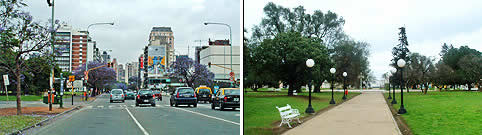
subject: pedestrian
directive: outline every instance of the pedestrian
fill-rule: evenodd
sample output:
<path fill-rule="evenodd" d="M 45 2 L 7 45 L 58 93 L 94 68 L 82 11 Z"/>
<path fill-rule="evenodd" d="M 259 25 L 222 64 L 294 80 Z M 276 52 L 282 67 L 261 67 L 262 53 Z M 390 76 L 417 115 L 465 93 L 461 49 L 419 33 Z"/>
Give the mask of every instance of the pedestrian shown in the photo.
<path fill-rule="evenodd" d="M 87 92 L 85 90 L 84 93 L 85 101 L 87 101 Z"/>

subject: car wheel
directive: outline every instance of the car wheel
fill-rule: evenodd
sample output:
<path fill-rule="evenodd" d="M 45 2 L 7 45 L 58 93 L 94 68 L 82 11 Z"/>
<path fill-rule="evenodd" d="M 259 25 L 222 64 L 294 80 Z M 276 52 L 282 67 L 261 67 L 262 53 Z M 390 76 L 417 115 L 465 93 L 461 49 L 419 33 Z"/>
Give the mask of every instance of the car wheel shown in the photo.
<path fill-rule="evenodd" d="M 215 109 L 214 103 L 211 103 L 211 109 L 215 110 L 213 109 Z"/>
<path fill-rule="evenodd" d="M 156 106 L 155 102 L 154 104 L 151 104 L 151 106 L 155 107 Z"/>
<path fill-rule="evenodd" d="M 224 109 L 224 108 L 223 104 L 220 104 L 220 110 L 223 111 Z"/>
<path fill-rule="evenodd" d="M 178 107 L 178 105 L 179 104 L 175 103 L 175 107 Z"/>
<path fill-rule="evenodd" d="M 111 101 L 110 99 L 110 103 L 113 103 L 112 99 Z"/>
<path fill-rule="evenodd" d="M 197 104 L 193 104 L 193 107 L 197 107 Z"/>
<path fill-rule="evenodd" d="M 134 105 L 138 106 L 140 105 L 136 102 L 136 104 Z"/>
<path fill-rule="evenodd" d="M 126 100 L 122 100 L 122 103 L 126 102 L 124 101 Z"/>
<path fill-rule="evenodd" d="M 170 105 L 172 108 L 173 104 L 170 100 Z"/>

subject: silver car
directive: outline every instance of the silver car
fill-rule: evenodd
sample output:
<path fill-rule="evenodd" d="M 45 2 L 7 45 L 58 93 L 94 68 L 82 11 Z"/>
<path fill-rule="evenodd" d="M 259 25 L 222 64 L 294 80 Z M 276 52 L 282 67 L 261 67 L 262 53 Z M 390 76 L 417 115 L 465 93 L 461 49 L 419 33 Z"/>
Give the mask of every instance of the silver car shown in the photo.
<path fill-rule="evenodd" d="M 110 103 L 112 103 L 114 101 L 120 101 L 125 102 L 125 96 L 122 89 L 113 89 L 112 91 L 111 89 L 110 98 Z"/>

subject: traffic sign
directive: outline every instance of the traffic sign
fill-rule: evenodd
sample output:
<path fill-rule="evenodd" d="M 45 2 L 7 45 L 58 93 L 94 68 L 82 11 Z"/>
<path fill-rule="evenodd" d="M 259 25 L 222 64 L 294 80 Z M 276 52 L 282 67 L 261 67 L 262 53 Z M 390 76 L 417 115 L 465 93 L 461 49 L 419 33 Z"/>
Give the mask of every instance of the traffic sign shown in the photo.
<path fill-rule="evenodd" d="M 9 82 L 8 75 L 3 75 L 4 84 L 7 85 L 9 85 Z"/>
<path fill-rule="evenodd" d="M 235 73 L 233 72 L 231 72 L 229 73 L 230 77 L 233 77 L 234 79 Z"/>
<path fill-rule="evenodd" d="M 75 81 L 75 76 L 74 75 L 70 75 L 69 78 L 70 83 L 71 82 Z"/>
<path fill-rule="evenodd" d="M 82 88 L 83 86 L 83 82 L 80 80 L 76 80 L 76 82 L 75 80 L 73 84 L 74 88 Z"/>
<path fill-rule="evenodd" d="M 86 77 L 84 77 L 87 82 L 88 78 L 88 71 L 84 71 L 84 76 Z"/>
<path fill-rule="evenodd" d="M 67 83 L 67 88 L 72 88 L 72 82 L 74 82 L 69 80 Z"/>

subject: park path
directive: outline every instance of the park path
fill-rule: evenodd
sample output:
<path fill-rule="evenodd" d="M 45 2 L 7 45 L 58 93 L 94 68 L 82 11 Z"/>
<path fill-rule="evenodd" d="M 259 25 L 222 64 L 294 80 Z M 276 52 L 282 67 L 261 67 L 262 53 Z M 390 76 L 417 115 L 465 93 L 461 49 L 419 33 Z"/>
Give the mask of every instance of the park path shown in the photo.
<path fill-rule="evenodd" d="M 308 121 L 303 122 L 302 124 L 284 133 L 286 135 L 304 135 L 315 134 L 319 135 L 323 134 L 330 135 L 392 135 L 399 135 L 401 134 L 385 101 L 382 92 L 362 92 L 362 94 L 328 111 L 323 113 Z"/>

